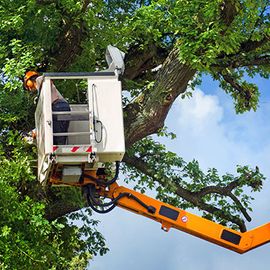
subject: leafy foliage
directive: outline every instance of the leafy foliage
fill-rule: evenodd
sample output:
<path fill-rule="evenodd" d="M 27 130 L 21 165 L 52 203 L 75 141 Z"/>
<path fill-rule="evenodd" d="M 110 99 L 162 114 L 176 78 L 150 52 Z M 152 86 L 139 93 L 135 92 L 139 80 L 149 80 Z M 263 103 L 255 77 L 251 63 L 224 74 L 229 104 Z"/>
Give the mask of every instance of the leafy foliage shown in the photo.
<path fill-rule="evenodd" d="M 40 71 L 91 71 L 105 68 L 104 50 L 109 43 L 115 45 L 126 52 L 126 72 L 123 78 L 124 87 L 127 94 L 124 102 L 126 123 L 144 122 L 152 133 L 164 124 L 160 122 L 156 129 L 151 127 L 151 116 L 156 115 L 152 105 L 147 112 L 143 106 L 149 94 L 153 93 L 151 104 L 160 104 L 159 111 L 172 104 L 163 105 L 164 97 L 170 101 L 172 88 L 185 90 L 186 86 L 182 81 L 172 83 L 158 95 L 159 79 L 166 65 L 177 60 L 184 70 L 193 69 L 191 77 L 187 79 L 193 87 L 201 80 L 199 74 L 207 74 L 220 82 L 220 87 L 234 99 L 236 112 L 242 113 L 251 109 L 256 110 L 259 98 L 259 89 L 248 80 L 256 75 L 269 79 L 270 69 L 269 0 L 147 0 L 143 1 L 105 0 L 67 0 L 41 0 L 17 1 L 2 0 L 0 6 L 0 163 L 0 269 L 83 269 L 90 257 L 98 253 L 105 254 L 107 250 L 104 239 L 96 228 L 97 222 L 91 219 L 87 210 L 48 221 L 48 213 L 53 212 L 62 203 L 73 209 L 83 208 L 83 202 L 79 191 L 75 189 L 41 189 L 36 180 L 36 150 L 34 146 L 25 142 L 21 136 L 34 128 L 34 96 L 23 91 L 21 79 L 28 68 Z M 245 195 L 247 187 L 259 192 L 264 178 L 257 169 L 253 170 L 247 166 L 237 168 L 237 177 L 229 174 L 220 177 L 214 168 L 203 173 L 196 161 L 186 162 L 149 136 L 133 144 L 127 151 L 125 171 L 135 183 L 136 188 L 143 192 L 147 189 L 153 189 L 159 199 L 184 208 L 198 207 L 207 218 L 244 228 L 240 216 L 248 217 L 246 210 L 250 210 L 251 196 Z M 77 82 L 58 85 L 71 102 L 85 99 L 85 84 Z M 158 132 L 162 136 L 175 137 L 164 129 Z M 169 70 L 164 78 L 178 78 Z M 170 57 L 177 49 L 176 60 Z M 191 92 L 185 92 L 183 96 L 191 97 Z M 180 75 L 182 70 L 176 70 Z"/>
<path fill-rule="evenodd" d="M 77 213 L 70 216 L 70 220 L 63 218 L 50 222 L 45 218 L 46 198 L 42 199 L 42 188 L 35 185 L 36 177 L 33 173 L 33 160 L 35 157 L 35 147 L 25 142 L 17 132 L 13 133 L 11 131 L 1 135 L 0 162 L 0 235 L 0 263 L 1 269 L 84 269 L 92 255 L 97 253 L 104 254 L 107 250 L 103 237 L 96 229 L 97 222 L 88 217 L 88 212 L 82 214 Z M 81 218 L 83 223 L 79 228 L 70 221 Z"/>
<path fill-rule="evenodd" d="M 198 161 L 194 160 L 190 162 L 186 162 L 174 153 L 166 150 L 165 146 L 153 140 L 154 139 L 150 137 L 142 140 L 129 149 L 128 154 L 131 157 L 135 157 L 134 163 L 130 166 L 126 166 L 124 170 L 127 176 L 126 181 L 128 182 L 135 181 L 135 188 L 143 193 L 147 190 L 152 190 L 156 193 L 156 197 L 160 200 L 184 209 L 191 208 L 196 208 L 203 211 L 203 216 L 221 223 L 225 225 L 231 225 L 234 229 L 238 228 L 228 219 L 224 221 L 224 217 L 232 215 L 240 219 L 243 214 L 248 220 L 249 218 L 245 210 L 252 211 L 250 204 L 253 199 L 251 195 L 246 195 L 248 186 L 252 192 L 261 190 L 263 184 L 264 176 L 259 172 L 258 168 L 252 169 L 248 166 L 237 166 L 237 175 L 227 174 L 220 176 L 215 168 L 208 169 L 205 173 L 201 170 Z M 215 213 L 209 213 L 205 208 L 206 204 L 210 205 L 215 208 Z M 165 132 L 160 134 L 166 136 L 170 135 Z M 193 196 L 193 200 L 189 198 Z"/>

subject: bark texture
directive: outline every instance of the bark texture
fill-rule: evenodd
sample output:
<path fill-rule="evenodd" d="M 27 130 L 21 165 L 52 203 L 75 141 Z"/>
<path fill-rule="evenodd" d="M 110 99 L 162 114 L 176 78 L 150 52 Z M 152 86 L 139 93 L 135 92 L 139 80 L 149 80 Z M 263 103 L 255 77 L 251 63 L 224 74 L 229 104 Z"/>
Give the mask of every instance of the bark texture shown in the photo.
<path fill-rule="evenodd" d="M 154 85 L 148 89 L 145 89 L 141 95 L 137 97 L 134 101 L 125 108 L 125 128 L 126 146 L 128 147 L 137 141 L 147 136 L 157 132 L 160 128 L 164 126 L 164 122 L 169 111 L 173 103 L 178 96 L 186 90 L 188 83 L 193 77 L 195 74 L 195 70 L 183 64 L 181 64 L 178 58 L 179 51 L 176 47 L 170 53 L 164 62 L 157 74 Z"/>

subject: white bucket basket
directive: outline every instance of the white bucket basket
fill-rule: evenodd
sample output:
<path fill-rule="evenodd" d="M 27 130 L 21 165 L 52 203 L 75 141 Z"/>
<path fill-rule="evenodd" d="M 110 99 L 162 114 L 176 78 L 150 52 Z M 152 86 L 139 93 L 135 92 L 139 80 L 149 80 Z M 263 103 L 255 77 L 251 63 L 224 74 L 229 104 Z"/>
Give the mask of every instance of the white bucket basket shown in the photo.
<path fill-rule="evenodd" d="M 92 73 L 48 73 L 44 74 L 44 80 L 40 94 L 35 114 L 36 127 L 37 131 L 38 163 L 38 178 L 41 183 L 46 183 L 49 176 L 53 162 L 62 165 L 80 165 L 83 163 L 87 163 L 94 167 L 100 162 L 110 162 L 121 161 L 125 152 L 125 145 L 123 119 L 121 87 L 121 83 L 118 79 L 118 74 L 114 72 L 96 72 Z M 70 104 L 71 112 L 52 112 L 51 99 L 51 80 L 62 80 L 64 79 L 83 79 L 87 80 L 88 88 L 88 99 L 86 104 Z M 53 134 L 53 122 L 52 114 L 55 114 L 59 120 L 66 120 L 70 121 L 68 133 L 59 133 Z M 53 136 L 67 136 L 67 145 L 53 145 Z"/>

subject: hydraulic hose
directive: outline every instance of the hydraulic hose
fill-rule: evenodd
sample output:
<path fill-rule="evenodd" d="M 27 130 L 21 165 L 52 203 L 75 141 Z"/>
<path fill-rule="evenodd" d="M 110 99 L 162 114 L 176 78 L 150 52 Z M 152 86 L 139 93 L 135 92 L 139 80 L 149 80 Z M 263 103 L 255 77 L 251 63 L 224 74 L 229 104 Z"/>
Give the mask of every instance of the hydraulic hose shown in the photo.
<path fill-rule="evenodd" d="M 149 205 L 147 205 L 142 201 L 138 198 L 132 194 L 127 192 L 121 193 L 115 198 L 110 201 L 111 202 L 106 203 L 102 203 L 95 199 L 96 190 L 94 185 L 88 185 L 84 188 L 86 188 L 86 194 L 88 203 L 91 208 L 95 211 L 99 213 L 107 213 L 114 209 L 114 208 L 119 200 L 124 197 L 127 197 L 134 200 L 139 204 L 145 208 L 149 213 L 153 214 L 157 211 L 156 210 L 153 206 Z M 95 207 L 98 206 L 103 208 L 108 207 L 110 208 L 103 210 L 101 210 Z"/>
<path fill-rule="evenodd" d="M 114 177 L 110 180 L 109 181 L 105 181 L 102 179 L 97 178 L 90 175 L 85 175 L 83 172 L 82 174 L 79 181 L 80 183 L 84 183 L 83 182 L 84 177 L 90 179 L 94 181 L 98 184 L 106 186 L 110 186 L 112 184 L 118 179 L 120 166 L 120 162 L 118 161 L 114 162 L 116 163 L 116 169 Z"/>

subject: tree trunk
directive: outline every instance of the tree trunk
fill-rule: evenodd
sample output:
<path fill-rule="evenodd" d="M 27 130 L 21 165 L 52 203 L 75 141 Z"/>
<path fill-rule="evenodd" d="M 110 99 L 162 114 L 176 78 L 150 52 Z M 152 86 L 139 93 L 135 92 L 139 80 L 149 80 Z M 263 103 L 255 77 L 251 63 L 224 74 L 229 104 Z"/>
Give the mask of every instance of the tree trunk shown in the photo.
<path fill-rule="evenodd" d="M 147 89 L 132 103 L 127 106 L 124 111 L 125 113 L 125 130 L 126 146 L 128 147 L 137 141 L 147 136 L 157 132 L 161 128 L 164 126 L 164 122 L 169 111 L 173 103 L 178 96 L 186 90 L 188 83 L 193 77 L 195 74 L 195 70 L 182 63 L 181 64 L 178 56 L 180 51 L 176 48 L 171 51 L 171 52 L 163 64 L 158 73 L 154 84 L 151 88 Z"/>

